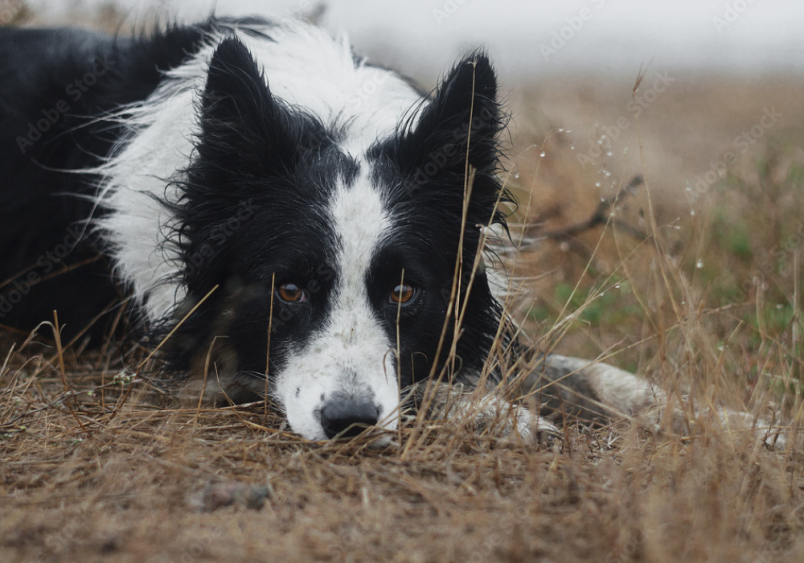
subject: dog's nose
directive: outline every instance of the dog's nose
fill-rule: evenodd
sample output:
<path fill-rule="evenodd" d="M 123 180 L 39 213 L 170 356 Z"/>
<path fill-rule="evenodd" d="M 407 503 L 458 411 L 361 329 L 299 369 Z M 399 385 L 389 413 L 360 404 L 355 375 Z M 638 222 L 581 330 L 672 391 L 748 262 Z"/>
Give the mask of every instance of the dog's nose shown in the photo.
<path fill-rule="evenodd" d="M 344 397 L 332 397 L 321 410 L 321 423 L 328 438 L 332 438 L 340 434 L 341 437 L 354 437 L 361 433 L 366 427 L 376 425 L 379 418 L 379 410 L 373 402 L 363 399 L 355 399 Z"/>

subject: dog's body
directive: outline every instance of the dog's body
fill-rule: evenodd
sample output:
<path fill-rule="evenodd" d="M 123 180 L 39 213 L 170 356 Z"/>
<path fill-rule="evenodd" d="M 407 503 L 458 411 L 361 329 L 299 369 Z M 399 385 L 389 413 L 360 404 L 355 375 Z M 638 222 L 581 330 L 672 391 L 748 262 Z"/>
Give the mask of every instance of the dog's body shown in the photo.
<path fill-rule="evenodd" d="M 308 439 L 326 439 L 371 424 L 390 431 L 397 427 L 400 401 L 415 384 L 450 370 L 456 382 L 493 387 L 504 379 L 503 361 L 487 362 L 490 352 L 507 359 L 521 355 L 514 328 L 494 294 L 483 250 L 488 225 L 505 225 L 500 205 L 510 200 L 500 183 L 498 137 L 504 125 L 494 73 L 485 55 L 475 52 L 454 67 L 430 98 L 393 72 L 367 64 L 353 54 L 347 42 L 301 22 L 211 21 L 195 26 L 172 28 L 146 39 L 125 39 L 74 30 L 0 30 L 0 118 L 2 129 L 0 254 L 0 323 L 28 330 L 51 318 L 54 308 L 68 331 L 99 336 L 127 291 L 135 314 L 155 339 L 171 334 L 166 349 L 167 372 L 184 375 L 184 395 L 216 402 L 247 401 L 269 394 L 285 412 L 292 429 Z M 653 402 L 649 385 L 627 373 L 599 365 L 589 370 L 572 358 L 534 358 L 528 389 L 543 388 L 545 381 L 560 381 L 563 391 L 545 399 L 543 407 L 560 413 L 583 399 L 582 413 L 633 412 Z M 556 429 L 549 421 L 521 409 L 516 419 L 519 432 Z"/>

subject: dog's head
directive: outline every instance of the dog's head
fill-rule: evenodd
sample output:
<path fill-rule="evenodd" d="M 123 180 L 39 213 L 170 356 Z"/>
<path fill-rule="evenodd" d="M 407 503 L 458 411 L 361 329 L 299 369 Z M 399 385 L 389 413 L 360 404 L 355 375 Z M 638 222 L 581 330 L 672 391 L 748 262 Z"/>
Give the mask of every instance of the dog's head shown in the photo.
<path fill-rule="evenodd" d="M 494 73 L 484 53 L 472 53 L 449 72 L 431 96 L 401 115 L 394 133 L 372 139 L 355 155 L 351 122 L 334 119 L 327 123 L 314 113 L 278 99 L 247 48 L 234 38 L 222 41 L 211 60 L 200 108 L 196 151 L 176 214 L 188 299 L 176 320 L 208 296 L 176 334 L 175 360 L 200 371 L 207 357 L 209 389 L 219 380 L 223 391 L 234 402 L 269 393 L 285 411 L 292 430 L 314 440 L 359 432 L 365 424 L 394 430 L 399 414 L 400 392 L 437 371 L 453 349 L 456 317 L 461 318 L 460 337 L 455 343 L 455 365 L 478 370 L 486 358 L 500 319 L 499 306 L 491 296 L 484 271 L 476 259 L 481 241 L 481 226 L 505 221 L 497 206 L 502 196 L 497 176 L 499 135 L 502 119 Z"/>

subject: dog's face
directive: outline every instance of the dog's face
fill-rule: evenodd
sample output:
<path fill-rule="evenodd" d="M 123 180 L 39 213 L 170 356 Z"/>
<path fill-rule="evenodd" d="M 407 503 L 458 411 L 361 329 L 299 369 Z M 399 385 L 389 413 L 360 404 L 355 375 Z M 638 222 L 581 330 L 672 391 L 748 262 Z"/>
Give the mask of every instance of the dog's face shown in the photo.
<path fill-rule="evenodd" d="M 273 97 L 249 51 L 235 39 L 224 40 L 212 59 L 200 111 L 200 132 L 181 207 L 177 210 L 189 301 L 183 312 L 219 286 L 179 330 L 176 358 L 200 366 L 208 353 L 215 362 L 223 390 L 235 402 L 269 393 L 285 411 L 292 430 L 314 441 L 358 432 L 368 424 L 394 430 L 399 414 L 400 393 L 438 368 L 452 347 L 456 312 L 463 316 L 462 335 L 457 344 L 458 364 L 476 369 L 483 363 L 500 318 L 498 308 L 490 294 L 484 272 L 475 268 L 481 225 L 503 221 L 496 207 L 501 194 L 496 178 L 498 132 L 501 127 L 494 74 L 485 56 L 475 54 L 458 64 L 424 105 L 401 117 L 397 134 L 372 140 L 361 153 L 352 153 L 349 122 L 334 127 Z M 474 170 L 471 197 L 465 206 L 467 159 Z M 460 282 L 454 290 L 457 263 Z"/>

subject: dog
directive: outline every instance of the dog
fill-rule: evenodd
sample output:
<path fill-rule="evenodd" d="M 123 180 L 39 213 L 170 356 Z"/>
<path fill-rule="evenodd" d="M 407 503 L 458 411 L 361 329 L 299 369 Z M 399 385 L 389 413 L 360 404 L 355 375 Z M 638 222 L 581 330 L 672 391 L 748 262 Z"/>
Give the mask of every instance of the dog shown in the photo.
<path fill-rule="evenodd" d="M 480 426 L 505 414 L 504 431 L 526 437 L 557 434 L 561 415 L 605 420 L 614 413 L 632 415 L 656 404 L 658 396 L 646 381 L 613 367 L 560 356 L 529 354 L 504 307 L 506 284 L 490 241 L 506 237 L 506 207 L 514 201 L 500 181 L 500 137 L 507 123 L 493 67 L 484 51 L 472 51 L 447 72 L 433 92 L 425 92 L 404 77 L 356 56 L 347 40 L 300 21 L 211 18 L 197 25 L 174 25 L 145 37 L 121 37 L 73 29 L 0 29 L 0 112 L 2 148 L 0 202 L 0 324 L 28 331 L 57 314 L 66 335 L 100 340 L 123 302 L 150 344 L 165 342 L 160 353 L 181 397 L 219 405 L 271 399 L 283 412 L 292 431 L 311 441 L 353 436 L 370 427 L 387 435 L 397 428 L 405 404 L 421 405 L 428 382 L 447 390 L 429 407 L 451 416 L 468 411 L 470 390 L 489 389 L 475 418 Z M 504 362 L 527 364 L 525 381 L 508 382 Z M 517 390 L 514 397 L 496 392 L 500 387 Z M 528 409 L 522 396 L 538 397 Z"/>

